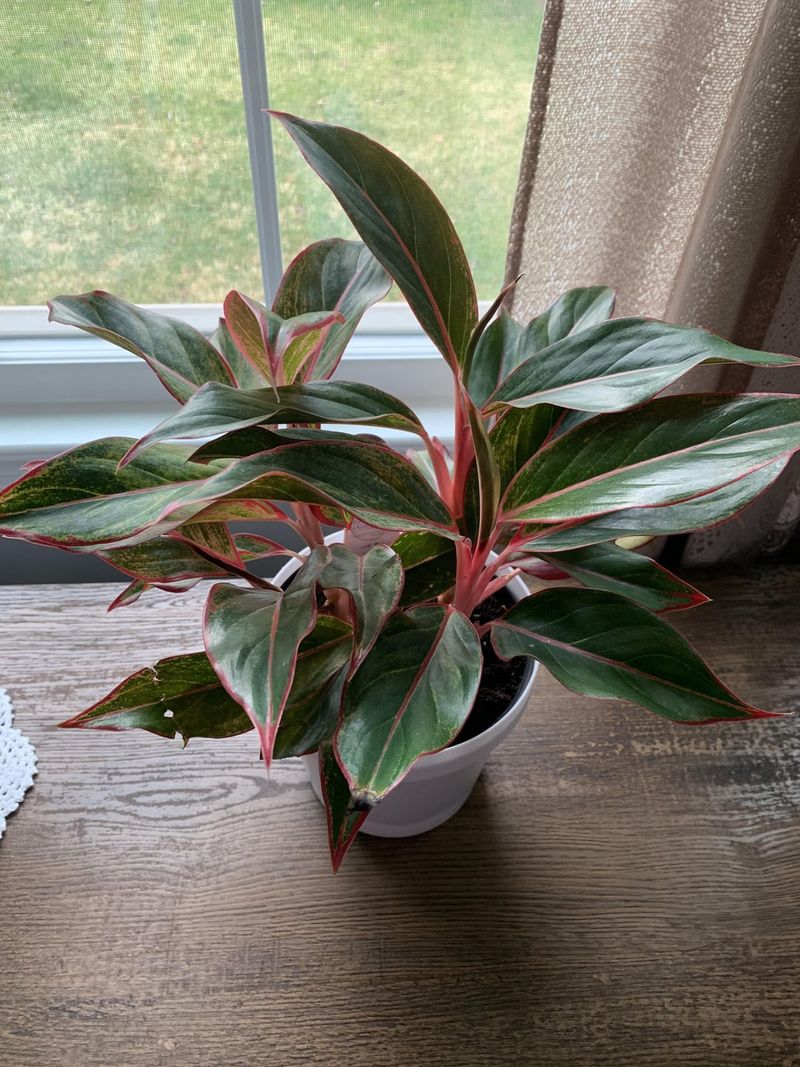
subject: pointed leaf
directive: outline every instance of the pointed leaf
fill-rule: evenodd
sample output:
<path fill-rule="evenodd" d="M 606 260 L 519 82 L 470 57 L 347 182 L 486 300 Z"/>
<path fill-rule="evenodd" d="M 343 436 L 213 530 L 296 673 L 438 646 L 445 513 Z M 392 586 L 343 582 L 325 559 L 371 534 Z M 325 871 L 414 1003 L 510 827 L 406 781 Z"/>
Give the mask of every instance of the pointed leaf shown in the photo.
<path fill-rule="evenodd" d="M 797 364 L 797 358 L 741 348 L 702 330 L 644 319 L 619 319 L 605 322 L 559 341 L 527 359 L 502 383 L 489 400 L 488 410 L 496 410 L 505 405 L 527 407 L 544 402 L 582 411 L 598 413 L 620 411 L 649 399 L 701 362 L 730 362 L 756 366 L 777 366 Z M 524 336 L 518 349 L 521 356 L 527 356 Z"/>
<path fill-rule="evenodd" d="M 313 367 L 331 327 L 343 321 L 343 316 L 337 311 L 317 310 L 286 320 L 257 301 L 235 290 L 227 295 L 224 306 L 225 315 L 224 326 L 240 354 L 242 361 L 252 367 L 260 380 L 257 384 L 268 383 L 272 388 L 290 383 L 309 361 Z"/>
<path fill-rule="evenodd" d="M 329 557 L 327 550 L 315 550 L 296 574 L 287 591 L 249 590 L 225 584 L 215 585 L 210 592 L 204 616 L 204 637 L 208 655 L 225 688 L 246 710 L 258 732 L 266 765 L 270 765 L 275 738 L 294 678 L 299 645 L 313 627 L 317 618 L 316 583 L 319 572 Z"/>
<path fill-rule="evenodd" d="M 262 536 L 244 533 L 233 534 L 233 539 L 237 550 L 243 560 L 253 560 L 279 556 L 288 556 L 293 553 L 283 545 L 276 541 Z"/>
<path fill-rule="evenodd" d="M 400 605 L 408 607 L 432 600 L 451 589 L 454 585 L 456 574 L 456 555 L 453 542 L 436 534 L 418 531 L 403 534 L 391 545 L 400 558 L 404 569 L 404 582 Z"/>
<path fill-rule="evenodd" d="M 404 617 L 415 625 L 407 629 L 386 628 L 351 680 L 344 696 L 341 721 L 335 737 L 336 756 L 356 799 L 372 807 L 405 776 L 419 756 L 445 747 L 457 734 L 469 714 L 478 689 L 482 664 L 479 639 L 468 618 L 448 605 L 411 609 Z"/>
<path fill-rule="evenodd" d="M 738 397 L 685 395 L 660 398 L 629 412 L 596 417 L 545 446 L 519 473 L 507 490 L 502 508 L 508 520 L 553 522 L 592 517 L 606 512 L 678 502 L 714 490 L 800 448 L 800 398 L 789 395 L 752 395 Z"/>
<path fill-rule="evenodd" d="M 517 473 L 542 447 L 559 419 L 560 410 L 550 405 L 542 404 L 526 409 L 510 409 L 505 412 L 488 434 L 499 470 L 501 489 L 505 489 Z"/>
<path fill-rule="evenodd" d="M 420 322 L 455 372 L 466 350 L 471 333 L 477 322 L 477 300 L 467 259 L 449 216 L 431 190 L 403 161 L 376 142 L 352 130 L 273 112 L 295 141 L 308 162 L 334 193 L 368 248 L 397 283 Z"/>
<path fill-rule="evenodd" d="M 528 409 L 507 409 L 488 434 L 496 468 L 497 490 L 501 494 L 519 471 L 539 449 L 551 433 L 560 416 L 560 410 L 547 404 Z M 478 528 L 480 501 L 477 465 L 473 464 L 468 473 L 465 491 L 465 517 L 466 529 L 474 535 Z"/>
<path fill-rule="evenodd" d="M 365 310 L 389 293 L 392 280 L 362 243 L 334 238 L 317 242 L 307 247 L 292 261 L 284 275 L 273 305 L 273 310 L 285 320 L 321 309 L 341 313 L 344 322 L 330 326 L 310 375 L 304 372 L 304 380 L 330 379 Z"/>
<path fill-rule="evenodd" d="M 467 409 L 475 459 L 475 465 L 477 496 L 475 535 L 475 543 L 480 546 L 485 544 L 494 532 L 501 491 L 501 482 L 500 471 L 494 455 L 493 449 L 481 415 L 469 398 L 466 395 L 463 399 Z"/>
<path fill-rule="evenodd" d="M 187 543 L 190 548 L 200 551 L 206 557 L 210 556 L 223 563 L 241 567 L 242 560 L 230 530 L 225 522 L 199 522 L 195 521 L 176 530 L 169 536 Z"/>
<path fill-rule="evenodd" d="M 582 288 L 573 288 L 558 298 L 543 312 L 532 320 L 525 329 L 525 335 L 521 346 L 524 352 L 521 358 L 525 359 L 563 339 L 581 332 L 609 319 L 613 312 L 616 291 L 606 286 L 593 286 Z"/>
<path fill-rule="evenodd" d="M 347 666 L 343 666 L 333 677 L 329 678 L 314 692 L 301 701 L 293 702 L 291 696 L 283 713 L 273 748 L 273 759 L 278 759 L 307 755 L 318 750 L 320 744 L 329 739 L 336 727 L 340 712 L 342 692 L 347 675 Z M 349 660 L 350 650 L 349 646 L 343 650 L 344 659 Z"/>
<path fill-rule="evenodd" d="M 565 293 L 524 328 L 515 322 L 505 310 L 481 338 L 470 377 L 470 393 L 477 406 L 482 407 L 498 387 L 519 364 L 544 348 L 607 319 L 613 313 L 614 290 L 601 286 L 573 289 Z"/>
<path fill-rule="evenodd" d="M 469 388 L 471 373 L 475 352 L 480 341 L 489 326 L 495 318 L 505 298 L 516 286 L 522 275 L 518 277 L 504 287 L 480 318 L 470 337 L 464 358 L 462 362 L 462 381 L 465 388 Z"/>
<path fill-rule="evenodd" d="M 0 495 L 0 534 L 40 543 L 73 547 L 120 547 L 155 538 L 200 515 L 209 515 L 207 508 L 230 497 L 239 500 L 275 499 L 337 506 L 375 525 L 399 530 L 430 529 L 457 537 L 454 520 L 439 497 L 410 463 L 388 448 L 358 441 L 322 443 L 302 441 L 236 461 L 201 481 L 163 482 L 173 472 L 169 465 L 156 485 L 123 492 L 131 485 L 153 484 L 141 476 L 160 447 L 170 452 L 175 446 L 159 446 L 116 473 L 117 460 L 126 439 L 111 439 L 72 451 L 29 474 Z M 208 467 L 187 463 L 181 468 L 193 479 L 196 468 L 208 475 Z M 102 456 L 100 479 L 94 451 L 111 450 Z"/>
<path fill-rule="evenodd" d="M 304 755 L 317 749 L 321 742 L 333 734 L 339 717 L 342 690 L 351 658 L 353 639 L 352 628 L 340 619 L 327 615 L 318 615 L 314 628 L 303 640 L 299 649 L 295 673 L 289 697 L 280 722 L 273 751 L 274 759 Z"/>
<path fill-rule="evenodd" d="M 299 647 L 295 672 L 290 697 L 290 704 L 301 704 L 317 693 L 349 662 L 353 643 L 353 629 L 350 624 L 332 615 L 318 614 L 313 628 L 304 638 Z"/>
<path fill-rule="evenodd" d="M 524 329 L 503 309 L 498 318 L 489 324 L 482 334 L 476 346 L 469 375 L 469 393 L 476 406 L 482 407 L 501 383 L 519 363 L 518 350 Z"/>
<path fill-rule="evenodd" d="M 556 551 L 585 546 L 632 536 L 651 537 L 686 533 L 716 525 L 735 516 L 767 489 L 787 466 L 788 458 L 782 458 L 705 495 L 675 504 L 618 511 L 583 522 L 562 527 L 542 526 L 530 543 L 531 550 Z"/>
<path fill-rule="evenodd" d="M 209 341 L 223 356 L 230 369 L 234 380 L 234 384 L 243 389 L 252 389 L 265 387 L 269 380 L 255 364 L 245 357 L 233 338 L 223 318 L 219 318 L 218 328 L 209 336 Z"/>
<path fill-rule="evenodd" d="M 247 499 L 240 498 L 222 500 L 204 507 L 188 519 L 185 525 L 187 529 L 199 522 L 209 522 L 252 521 L 262 522 L 269 521 L 286 521 L 287 517 L 286 513 L 270 502 L 262 499 Z"/>
<path fill-rule="evenodd" d="M 324 441 L 329 440 L 346 440 L 361 439 L 361 435 L 354 435 L 348 432 L 316 429 L 318 428 L 268 429 L 258 425 L 232 431 L 202 446 L 192 453 L 190 458 L 195 462 L 207 462 L 218 459 L 237 458 L 257 454 L 293 441 L 306 440 Z"/>
<path fill-rule="evenodd" d="M 108 606 L 107 613 L 121 606 L 128 606 L 134 603 L 146 592 L 153 589 L 172 594 L 182 594 L 192 589 L 203 579 L 195 577 L 189 579 L 155 583 L 148 583 L 143 581 L 135 580 L 120 593 Z"/>
<path fill-rule="evenodd" d="M 178 445 L 160 446 L 120 472 L 119 461 L 133 442 L 131 438 L 105 438 L 76 447 L 39 464 L 0 492 L 0 535 L 17 536 L 44 543 L 62 543 L 74 548 L 89 543 L 100 544 L 100 538 L 90 543 L 70 536 L 68 516 L 71 504 L 77 503 L 90 511 L 98 500 L 113 499 L 117 494 L 129 503 L 128 510 L 133 514 L 136 504 L 150 488 L 163 486 L 171 477 L 189 485 L 201 479 L 206 479 L 218 469 L 187 462 L 188 451 Z M 32 517 L 45 512 L 51 514 L 56 526 L 64 523 L 63 534 L 52 541 L 47 535 L 39 537 L 34 520 L 29 534 L 24 516 Z"/>
<path fill-rule="evenodd" d="M 290 384 L 315 378 L 314 371 L 326 339 L 333 326 L 343 324 L 343 316 L 337 312 L 321 311 L 299 316 L 284 322 L 278 336 L 278 350 L 282 368 L 281 383 Z"/>
<path fill-rule="evenodd" d="M 352 669 L 357 668 L 373 645 L 385 622 L 397 606 L 403 586 L 403 568 L 397 553 L 387 545 L 377 545 L 361 556 L 339 544 L 331 545 L 331 559 L 320 573 L 319 582 L 324 589 L 341 589 L 349 593 L 353 608 L 354 633 Z"/>
<path fill-rule="evenodd" d="M 232 290 L 226 297 L 223 305 L 225 326 L 240 354 L 244 363 L 249 364 L 252 370 L 247 376 L 256 376 L 261 380 L 276 386 L 277 359 L 270 333 L 277 333 L 277 327 L 271 330 L 270 313 L 261 303 L 236 290 Z"/>
<path fill-rule="evenodd" d="M 110 612 L 120 607 L 129 606 L 137 602 L 144 593 L 153 586 L 142 580 L 135 579 L 119 593 L 109 605 L 106 611 Z"/>
<path fill-rule="evenodd" d="M 347 852 L 369 812 L 369 807 L 359 803 L 352 797 L 349 785 L 337 761 L 333 746 L 329 740 L 319 747 L 319 765 L 321 786 L 327 817 L 329 845 L 334 873 L 338 870 Z"/>
<path fill-rule="evenodd" d="M 124 573 L 152 585 L 172 584 L 192 579 L 225 577 L 227 572 L 222 567 L 194 552 L 189 544 L 164 536 L 147 543 L 103 551 L 97 554 Z"/>
<path fill-rule="evenodd" d="M 241 705 L 226 693 L 204 651 L 162 659 L 152 667 L 136 672 L 89 709 L 60 724 L 62 727 L 106 730 L 141 729 L 165 738 L 174 738 L 177 732 L 187 742 L 193 737 L 221 738 L 240 734 L 251 729 L 251 724 Z"/>
<path fill-rule="evenodd" d="M 629 598 L 654 612 L 661 612 L 690 608 L 709 601 L 706 596 L 668 571 L 653 560 L 609 543 L 569 551 L 538 556 L 590 588 L 610 591 Z"/>
<path fill-rule="evenodd" d="M 278 388 L 247 391 L 212 383 L 202 389 L 181 409 L 139 440 L 125 458 L 125 463 L 150 445 L 176 438 L 188 439 L 214 436 L 256 426 L 263 423 L 334 422 L 381 426 L 417 433 L 421 432 L 421 424 L 410 408 L 401 401 L 371 386 L 345 382 L 313 382 L 306 385 L 285 386 Z"/>
<path fill-rule="evenodd" d="M 491 638 L 496 652 L 506 660 L 523 654 L 540 660 L 569 690 L 593 697 L 623 699 L 677 722 L 694 723 L 761 717 L 765 715 L 736 696 L 717 679 L 688 643 L 659 617 L 617 594 L 586 589 L 559 588 L 544 591 L 524 599 L 491 627 Z"/>
<path fill-rule="evenodd" d="M 221 355 L 201 333 L 180 320 L 138 307 L 109 293 L 97 290 L 86 294 L 60 296 L 49 302 L 49 320 L 74 326 L 123 348 L 144 359 L 151 367 L 167 390 L 182 404 L 203 384 L 210 381 L 229 383 L 233 380 L 231 372 Z"/>
<path fill-rule="evenodd" d="M 309 504 L 308 507 L 310 512 L 317 521 L 322 525 L 327 525 L 340 529 L 346 528 L 348 524 L 354 521 L 353 516 L 344 510 L 335 506 L 314 504 Z"/>

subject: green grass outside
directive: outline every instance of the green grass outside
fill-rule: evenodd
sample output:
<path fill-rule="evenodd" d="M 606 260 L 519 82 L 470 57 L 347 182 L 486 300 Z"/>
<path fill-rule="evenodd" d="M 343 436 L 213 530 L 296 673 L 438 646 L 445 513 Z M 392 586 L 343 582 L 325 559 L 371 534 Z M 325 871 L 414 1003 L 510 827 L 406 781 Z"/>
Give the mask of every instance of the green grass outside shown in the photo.
<path fill-rule="evenodd" d="M 230 0 L 3 0 L 0 13 L 0 304 L 37 304 L 58 293 L 103 287 L 137 302 L 216 302 L 233 286 L 258 296 L 260 281 L 252 195 Z M 361 129 L 398 152 L 428 180 L 453 216 L 472 263 L 481 298 L 492 298 L 500 284 L 541 18 L 540 0 L 269 0 L 264 4 L 271 100 L 274 106 Z M 351 232 L 335 200 L 303 163 L 285 132 L 274 130 L 284 262 L 312 239 Z"/>

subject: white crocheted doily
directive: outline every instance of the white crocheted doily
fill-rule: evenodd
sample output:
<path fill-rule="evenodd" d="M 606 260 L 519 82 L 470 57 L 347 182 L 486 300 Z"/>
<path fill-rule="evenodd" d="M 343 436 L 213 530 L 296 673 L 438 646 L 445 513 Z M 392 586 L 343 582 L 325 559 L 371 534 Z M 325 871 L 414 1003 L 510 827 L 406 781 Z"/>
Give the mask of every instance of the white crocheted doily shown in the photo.
<path fill-rule="evenodd" d="M 5 690 L 0 689 L 0 838 L 6 829 L 6 816 L 15 811 L 23 800 L 25 792 L 33 785 L 33 778 L 37 771 L 36 764 L 36 754 L 32 744 L 20 731 L 12 726 L 13 708 L 9 697 Z"/>

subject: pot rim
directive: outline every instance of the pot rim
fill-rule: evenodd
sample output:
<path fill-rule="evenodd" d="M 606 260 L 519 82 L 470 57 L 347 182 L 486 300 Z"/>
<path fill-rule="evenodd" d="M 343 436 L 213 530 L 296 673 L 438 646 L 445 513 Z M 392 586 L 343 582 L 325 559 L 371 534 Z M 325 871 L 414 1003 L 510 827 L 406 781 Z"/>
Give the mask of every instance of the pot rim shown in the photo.
<path fill-rule="evenodd" d="M 421 755 L 408 773 L 427 767 L 439 766 L 461 760 L 483 748 L 487 753 L 501 740 L 524 710 L 540 666 L 538 661 L 529 658 L 525 674 L 515 697 L 493 724 L 474 736 L 462 742 L 452 743 L 441 749 Z M 517 603 L 531 594 L 521 576 L 515 576 L 505 587 Z M 279 584 L 291 575 L 301 564 L 292 557 L 277 573 L 272 580 L 275 584 Z M 342 543 L 345 532 L 338 530 L 325 537 L 325 544 Z M 309 555 L 307 546 L 299 552 L 301 556 Z M 317 752 L 306 754 L 316 757 Z M 490 558 L 497 554 L 491 553 Z"/>

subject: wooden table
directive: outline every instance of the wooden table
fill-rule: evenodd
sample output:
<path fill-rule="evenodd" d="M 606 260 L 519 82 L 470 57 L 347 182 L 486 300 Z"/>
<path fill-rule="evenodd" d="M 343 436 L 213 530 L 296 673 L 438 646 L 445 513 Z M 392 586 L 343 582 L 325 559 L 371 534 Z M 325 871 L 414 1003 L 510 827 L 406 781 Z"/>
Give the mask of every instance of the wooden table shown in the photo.
<path fill-rule="evenodd" d="M 543 675 L 525 719 L 492 758 L 470 802 L 447 826 L 411 841 L 359 839 L 338 877 L 329 872 L 323 816 L 296 760 L 278 765 L 268 781 L 251 736 L 181 746 L 147 736 L 62 733 L 50 725 L 87 705 L 125 674 L 166 654 L 198 648 L 199 595 L 155 596 L 106 617 L 114 586 L 0 588 L 0 681 L 15 699 L 17 723 L 38 747 L 40 774 L 0 845 L 0 1062 L 5 1067 L 191 1065 L 630 1065 L 767 1067 L 800 1063 L 800 725 L 797 720 L 683 729 L 618 703 L 584 701 Z M 780 710 L 798 706 L 800 569 L 763 568 L 747 576 L 718 576 L 704 582 L 716 603 L 674 618 L 733 687 L 755 702 Z"/>

